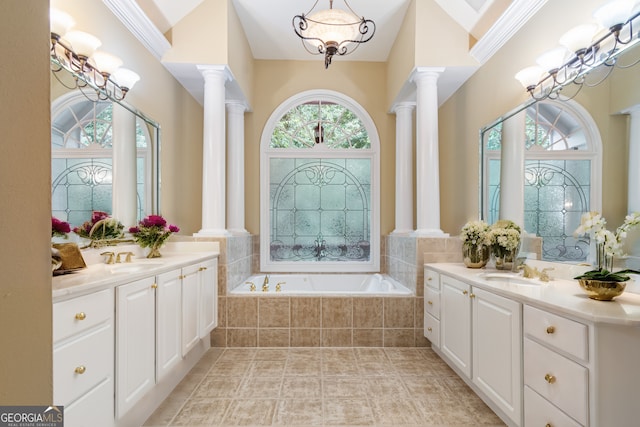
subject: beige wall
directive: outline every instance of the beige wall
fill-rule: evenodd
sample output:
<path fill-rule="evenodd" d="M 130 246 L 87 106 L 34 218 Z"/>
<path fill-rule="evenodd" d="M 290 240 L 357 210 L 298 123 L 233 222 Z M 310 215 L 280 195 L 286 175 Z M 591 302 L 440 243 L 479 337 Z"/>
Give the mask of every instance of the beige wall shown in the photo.
<path fill-rule="evenodd" d="M 254 99 L 253 112 L 245 115 L 245 175 L 246 229 L 253 234 L 259 234 L 259 193 L 260 141 L 264 126 L 275 108 L 290 97 L 300 92 L 313 89 L 326 89 L 340 92 L 352 98 L 366 109 L 373 120 L 379 133 L 381 148 L 381 233 L 386 234 L 392 231 L 394 226 L 395 146 L 395 117 L 387 113 L 386 95 L 384 91 L 386 79 L 386 67 L 384 63 L 359 62 L 346 62 L 337 57 L 327 71 L 320 57 L 313 61 L 255 61 Z"/>
<path fill-rule="evenodd" d="M 230 4 L 231 0 L 229 0 L 228 13 L 228 65 L 250 105 L 253 104 L 254 59 L 247 39 L 234 7 Z"/>
<path fill-rule="evenodd" d="M 50 216 L 51 209 L 50 186 L 50 114 L 48 56 L 48 1 L 3 0 L 0 4 L 0 50 L 3 54 L 2 76 L 0 83 L 0 128 L 3 132 L 0 162 L 0 233 L 3 237 L 3 243 L 0 247 L 0 258 L 4 266 L 0 283 L 0 340 L 2 347 L 0 354 L 0 404 L 5 405 L 48 405 L 53 403 L 52 384 L 52 304 L 50 259 Z"/>
<path fill-rule="evenodd" d="M 439 127 L 440 135 L 441 206 L 442 230 L 456 235 L 466 221 L 478 217 L 478 177 L 479 129 L 527 100 L 527 95 L 520 84 L 513 77 L 520 69 L 534 64 L 537 56 L 557 45 L 557 41 L 563 33 L 574 26 L 591 20 L 591 13 L 602 2 L 598 0 L 567 0 L 560 2 L 548 2 L 512 39 L 469 79 L 467 83 L 441 107 Z M 608 87 L 612 83 L 608 82 L 600 87 L 584 90 L 576 99 L 590 111 L 600 130 L 604 145 L 603 214 L 611 224 L 620 224 L 626 212 L 626 162 L 627 142 L 626 119 L 620 116 L 609 116 L 617 111 L 610 101 Z M 611 80 L 618 77 L 620 70 L 615 70 Z M 634 76 L 637 81 L 637 70 L 628 70 Z M 631 105 L 634 101 L 626 98 L 625 105 Z M 638 94 L 638 88 L 628 92 Z M 637 103 L 640 97 L 631 95 Z"/>
<path fill-rule="evenodd" d="M 100 49 L 120 57 L 124 62 L 123 66 L 132 69 L 140 75 L 141 79 L 127 95 L 126 101 L 160 124 L 161 132 L 161 213 L 172 223 L 178 224 L 181 229 L 180 234 L 190 234 L 198 231 L 201 227 L 202 136 L 203 120 L 202 108 L 195 100 L 158 61 L 120 22 L 106 7 L 101 0 L 52 0 L 51 5 L 71 14 L 76 22 L 76 28 L 92 33 L 103 41 Z M 55 88 L 55 80 L 51 83 Z"/>
<path fill-rule="evenodd" d="M 415 65 L 415 49 L 416 15 L 416 0 L 413 0 L 408 7 L 403 22 L 388 58 L 387 67 L 387 102 L 390 107 L 392 105 L 406 80 L 408 79 Z"/>

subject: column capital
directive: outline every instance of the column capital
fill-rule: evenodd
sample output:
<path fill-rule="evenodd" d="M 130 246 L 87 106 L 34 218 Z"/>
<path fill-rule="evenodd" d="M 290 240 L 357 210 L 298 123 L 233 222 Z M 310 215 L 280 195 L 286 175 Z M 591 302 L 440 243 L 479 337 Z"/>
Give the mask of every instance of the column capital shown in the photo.
<path fill-rule="evenodd" d="M 226 100 L 225 103 L 226 109 L 230 112 L 239 113 L 243 113 L 247 111 L 248 109 L 247 103 L 243 101 L 239 100 Z"/>
<path fill-rule="evenodd" d="M 233 80 L 233 75 L 230 70 L 226 65 L 197 65 L 197 68 L 205 78 L 212 76 L 220 76 L 224 77 L 225 82 Z"/>
<path fill-rule="evenodd" d="M 392 106 L 391 111 L 393 113 L 398 114 L 399 111 L 405 111 L 409 110 L 410 111 L 416 108 L 416 102 L 410 102 L 406 101 L 408 102 L 400 102 L 396 103 Z"/>
<path fill-rule="evenodd" d="M 416 84 L 424 79 L 428 78 L 437 80 L 441 74 L 445 71 L 445 67 L 416 67 L 412 72 L 409 78 L 409 81 L 416 83 Z"/>

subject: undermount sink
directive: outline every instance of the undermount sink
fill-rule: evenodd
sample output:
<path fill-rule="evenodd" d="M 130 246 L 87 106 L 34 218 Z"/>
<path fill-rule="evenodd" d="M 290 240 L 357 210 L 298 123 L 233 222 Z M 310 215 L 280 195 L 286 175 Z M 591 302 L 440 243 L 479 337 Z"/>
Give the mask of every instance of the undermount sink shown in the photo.
<path fill-rule="evenodd" d="M 511 273 L 481 273 L 480 276 L 481 279 L 491 282 L 497 282 L 505 284 L 525 285 L 532 286 L 538 286 L 542 283 L 538 280 L 525 278 L 519 275 Z"/>
<path fill-rule="evenodd" d="M 145 271 L 159 266 L 163 263 L 125 263 L 123 264 L 115 264 L 108 267 L 110 272 L 113 274 L 122 273 L 132 273 L 136 272 Z"/>

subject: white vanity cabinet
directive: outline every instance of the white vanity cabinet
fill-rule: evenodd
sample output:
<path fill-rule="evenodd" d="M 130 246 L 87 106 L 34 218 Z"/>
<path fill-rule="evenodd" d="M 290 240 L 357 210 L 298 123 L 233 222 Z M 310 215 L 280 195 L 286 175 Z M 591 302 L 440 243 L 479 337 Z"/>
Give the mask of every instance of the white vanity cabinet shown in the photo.
<path fill-rule="evenodd" d="M 208 337 L 212 330 L 217 327 L 218 317 L 218 294 L 217 290 L 218 284 L 218 259 L 213 259 L 201 263 L 199 267 L 199 289 L 200 293 L 199 320 L 199 335 L 201 339 Z"/>
<path fill-rule="evenodd" d="M 54 342 L 53 359 L 54 403 L 65 407 L 65 424 L 69 426 L 110 426 L 113 416 L 114 374 L 113 364 L 114 350 L 113 342 L 114 332 L 114 312 L 113 289 L 107 289 L 102 291 L 53 304 L 53 338 Z"/>
<path fill-rule="evenodd" d="M 156 376 L 156 380 L 160 381 L 173 370 L 182 358 L 181 326 L 182 318 L 182 288 L 181 269 L 171 271 L 160 274 L 156 277 L 156 351 L 155 356 Z"/>
<path fill-rule="evenodd" d="M 149 277 L 116 288 L 116 418 L 120 418 L 126 413 L 148 392 L 155 386 L 156 340 L 156 301 L 155 290 L 157 286 L 154 277 Z"/>
<path fill-rule="evenodd" d="M 440 279 L 441 292 L 440 297 L 440 348 L 435 349 L 446 361 L 487 398 L 492 407 L 498 409 L 511 420 L 514 425 L 520 425 L 522 414 L 522 380 L 521 369 L 522 365 L 521 342 L 521 304 L 517 302 L 478 288 L 457 279 L 441 274 Z"/>
<path fill-rule="evenodd" d="M 440 279 L 438 273 L 429 269 L 425 269 L 424 274 L 424 335 L 431 343 L 432 347 L 440 348 Z"/>

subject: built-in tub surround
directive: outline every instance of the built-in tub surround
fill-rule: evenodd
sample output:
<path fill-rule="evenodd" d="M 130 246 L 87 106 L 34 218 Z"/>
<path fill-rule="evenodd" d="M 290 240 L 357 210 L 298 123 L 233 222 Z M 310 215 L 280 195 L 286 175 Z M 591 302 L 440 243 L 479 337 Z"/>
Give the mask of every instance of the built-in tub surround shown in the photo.
<path fill-rule="evenodd" d="M 264 294 L 318 296 L 412 296 L 413 292 L 394 279 L 386 275 L 376 274 L 258 274 L 250 277 L 230 291 L 230 295 L 247 295 Z"/>

